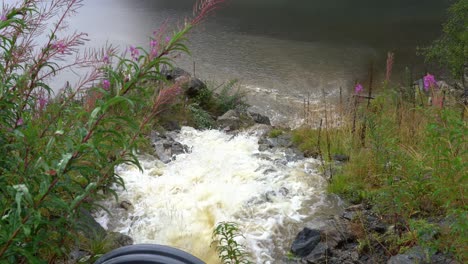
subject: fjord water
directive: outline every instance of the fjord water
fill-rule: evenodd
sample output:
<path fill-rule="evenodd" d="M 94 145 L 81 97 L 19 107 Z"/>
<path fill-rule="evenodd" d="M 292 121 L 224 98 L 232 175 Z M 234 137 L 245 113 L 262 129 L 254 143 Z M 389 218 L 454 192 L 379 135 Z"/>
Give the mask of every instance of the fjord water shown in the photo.
<path fill-rule="evenodd" d="M 364 0 L 329 0 L 325 1 L 311 0 L 228 0 L 224 7 L 193 31 L 189 36 L 188 46 L 192 55 L 179 58 L 176 63 L 192 73 L 194 61 L 196 76 L 208 80 L 214 80 L 219 83 L 231 79 L 238 79 L 249 95 L 249 100 L 260 111 L 272 117 L 275 123 L 294 125 L 300 122 L 302 101 L 310 94 L 312 101 L 319 101 L 323 91 L 332 97 L 337 95 L 341 86 L 346 96 L 356 81 L 367 84 L 370 62 L 374 64 L 377 82 L 383 74 L 387 51 L 395 52 L 394 72 L 399 74 L 406 65 L 416 73 L 424 71 L 421 65 L 421 58 L 416 57 L 416 46 L 425 46 L 440 33 L 445 10 L 450 2 L 445 0 L 400 0 L 386 1 Z M 93 46 L 99 46 L 108 42 L 126 48 L 131 44 L 147 46 L 150 34 L 165 21 L 176 22 L 192 15 L 193 0 L 86 0 L 80 12 L 72 21 L 72 27 L 90 34 Z M 394 80 L 399 81 L 401 77 L 396 74 Z"/>

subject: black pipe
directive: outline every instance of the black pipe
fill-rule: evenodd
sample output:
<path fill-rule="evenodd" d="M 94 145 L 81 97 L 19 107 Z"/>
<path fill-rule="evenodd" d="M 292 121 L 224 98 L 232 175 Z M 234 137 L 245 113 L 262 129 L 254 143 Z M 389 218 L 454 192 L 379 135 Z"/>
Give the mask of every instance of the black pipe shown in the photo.
<path fill-rule="evenodd" d="M 95 264 L 205 264 L 203 261 L 188 253 L 178 249 L 163 245 L 149 244 L 137 244 L 118 248 L 104 255 L 95 262 Z"/>

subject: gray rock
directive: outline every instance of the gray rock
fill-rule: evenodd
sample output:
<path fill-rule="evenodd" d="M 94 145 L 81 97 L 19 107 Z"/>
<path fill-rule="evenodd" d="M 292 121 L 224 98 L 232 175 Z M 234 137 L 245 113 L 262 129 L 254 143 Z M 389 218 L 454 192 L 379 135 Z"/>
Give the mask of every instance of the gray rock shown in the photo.
<path fill-rule="evenodd" d="M 87 237 L 92 239 L 96 239 L 100 238 L 105 237 L 106 233 L 106 231 L 93 217 L 89 211 L 83 208 L 80 208 L 79 211 L 76 221 L 77 221 L 78 229 Z"/>
<path fill-rule="evenodd" d="M 254 135 L 260 138 L 266 137 L 270 132 L 272 129 L 272 127 L 268 125 L 263 124 L 259 124 L 257 123 L 247 129 L 246 132 L 251 135 Z"/>
<path fill-rule="evenodd" d="M 287 196 L 289 193 L 289 189 L 288 189 L 285 187 L 281 187 L 278 192 L 282 195 L 285 196 Z"/>
<path fill-rule="evenodd" d="M 421 264 L 422 259 L 416 258 L 414 256 L 402 254 L 400 254 L 398 255 L 392 256 L 387 262 L 387 264 Z"/>
<path fill-rule="evenodd" d="M 284 150 L 285 156 L 285 157 L 288 162 L 291 162 L 300 160 L 304 158 L 304 154 L 302 152 L 295 148 L 288 148 Z"/>
<path fill-rule="evenodd" d="M 273 138 L 268 138 L 264 139 L 267 144 L 272 148 L 279 148 L 277 147 L 285 148 L 289 148 L 293 146 L 292 140 L 292 136 L 289 134 L 282 134 L 277 137 Z"/>
<path fill-rule="evenodd" d="M 175 156 L 180 154 L 189 152 L 188 146 L 184 145 L 179 142 L 175 141 L 171 133 L 169 133 L 162 135 L 154 131 L 153 130 L 151 137 L 153 144 L 154 151 L 157 157 L 164 163 L 168 163 L 175 159 Z"/>
<path fill-rule="evenodd" d="M 125 209 L 127 211 L 128 211 L 133 209 L 133 205 L 128 201 L 125 200 L 123 201 L 119 204 L 119 207 Z"/>
<path fill-rule="evenodd" d="M 249 127 L 255 124 L 255 123 L 252 117 L 246 113 L 236 110 L 230 110 L 223 114 L 222 116 L 218 117 L 217 122 L 218 127 L 223 128 L 229 127 L 230 130 L 237 130 L 241 128 L 244 128 Z"/>
<path fill-rule="evenodd" d="M 183 87 L 185 91 L 185 94 L 190 98 L 194 98 L 201 94 L 203 90 L 206 90 L 207 88 L 206 84 L 204 82 L 197 78 L 191 78 Z"/>
<path fill-rule="evenodd" d="M 176 67 L 175 68 L 167 69 L 168 68 L 161 70 L 161 74 L 168 80 L 176 80 L 182 77 L 184 77 L 188 78 L 191 76 L 190 73 L 189 73 L 183 69 Z"/>
<path fill-rule="evenodd" d="M 91 253 L 80 249 L 75 249 L 70 252 L 68 256 L 69 260 L 68 263 L 77 263 L 82 259 L 86 257 L 91 256 Z"/>
<path fill-rule="evenodd" d="M 326 243 L 320 242 L 315 247 L 304 259 L 305 260 L 309 263 L 317 264 L 321 263 L 325 263 L 327 258 L 329 255 L 329 249 Z"/>
<path fill-rule="evenodd" d="M 321 235 L 319 230 L 311 229 L 306 227 L 301 231 L 298 233 L 296 237 L 291 246 L 291 252 L 295 255 L 300 257 L 304 257 L 310 254 L 320 241 L 321 239 Z"/>
<path fill-rule="evenodd" d="M 255 122 L 255 123 L 260 124 L 264 124 L 270 126 L 271 126 L 271 123 L 269 117 L 266 116 L 252 111 L 248 111 L 248 114 L 252 117 Z"/>
<path fill-rule="evenodd" d="M 267 202 L 272 202 L 274 201 L 274 197 L 278 196 L 277 195 L 275 191 L 269 191 L 265 193 L 265 198 Z"/>
<path fill-rule="evenodd" d="M 133 245 L 134 241 L 133 240 L 130 236 L 122 234 L 118 232 L 109 232 L 105 238 L 107 246 L 109 250 L 110 251 L 124 246 Z"/>

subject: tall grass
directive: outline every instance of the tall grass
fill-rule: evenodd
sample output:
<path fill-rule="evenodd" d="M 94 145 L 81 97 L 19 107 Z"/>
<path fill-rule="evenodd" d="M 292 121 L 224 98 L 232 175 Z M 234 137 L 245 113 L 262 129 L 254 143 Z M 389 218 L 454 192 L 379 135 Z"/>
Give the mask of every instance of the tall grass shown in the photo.
<path fill-rule="evenodd" d="M 468 148 L 466 119 L 460 119 L 460 104 L 447 104 L 441 109 L 440 105 L 416 104 L 417 101 L 428 102 L 428 97 L 422 92 L 417 92 L 411 87 L 397 87 L 387 83 L 382 92 L 368 103 L 360 102 L 343 116 L 341 125 L 327 129 L 332 143 L 329 151 L 326 146 L 326 142 L 321 141 L 321 146 L 317 146 L 318 130 L 305 127 L 294 131 L 294 140 L 303 151 L 316 153 L 319 147 L 326 162 L 330 162 L 330 154 L 345 154 L 350 156 L 350 161 L 339 168 L 328 188 L 330 192 L 337 193 L 355 203 L 368 202 L 374 204 L 377 211 L 392 224 L 397 224 L 397 220 L 406 223 L 405 228 L 411 235 L 413 242 L 435 250 L 454 253 L 460 261 L 467 260 L 466 250 L 467 240 L 467 202 L 466 193 L 468 189 L 467 167 Z M 366 127 L 364 137 L 353 132 L 353 122 L 357 129 Z M 432 228 L 436 235 L 428 242 L 424 233 Z M 436 223 L 446 221 L 450 223 L 444 228 L 439 228 Z M 413 90 L 414 96 L 407 96 L 408 90 Z M 434 219 L 432 223 L 428 222 L 428 218 Z"/>

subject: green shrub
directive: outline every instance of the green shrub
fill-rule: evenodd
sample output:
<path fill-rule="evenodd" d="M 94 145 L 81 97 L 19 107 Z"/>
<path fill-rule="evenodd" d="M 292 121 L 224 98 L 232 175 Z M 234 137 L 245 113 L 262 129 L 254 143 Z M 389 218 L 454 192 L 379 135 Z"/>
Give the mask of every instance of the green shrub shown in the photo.
<path fill-rule="evenodd" d="M 118 56 L 115 49 L 111 47 L 77 56 L 69 64 L 64 58 L 68 55 L 74 55 L 86 39 L 86 35 L 77 33 L 67 36 L 62 30 L 65 18 L 76 11 L 82 1 L 74 0 L 58 0 L 51 3 L 45 1 L 27 0 L 5 8 L 0 24 L 0 150 L 0 262 L 17 263 L 40 263 L 53 262 L 64 257 L 78 241 L 80 234 L 77 223 L 78 213 L 81 208 L 91 209 L 97 207 L 96 202 L 106 193 L 113 193 L 111 185 L 125 186 L 115 169 L 117 165 L 128 163 L 140 166 L 135 154 L 156 117 L 164 105 L 169 104 L 181 90 L 178 83 L 167 87 L 161 80 L 160 67 L 171 63 L 173 53 L 188 52 L 183 43 L 185 34 L 213 9 L 214 5 L 200 5 L 200 14 L 164 42 L 167 32 L 161 30 L 151 39 L 149 52 L 139 47 L 130 47 L 130 58 Z M 91 70 L 75 85 L 70 85 L 57 95 L 47 82 L 48 78 L 73 67 L 83 67 Z M 42 29 L 51 27 L 51 31 L 42 47 L 35 42 Z M 88 244 L 97 250 L 100 246 L 97 242 Z M 49 24 L 49 19 L 59 19 Z"/>

